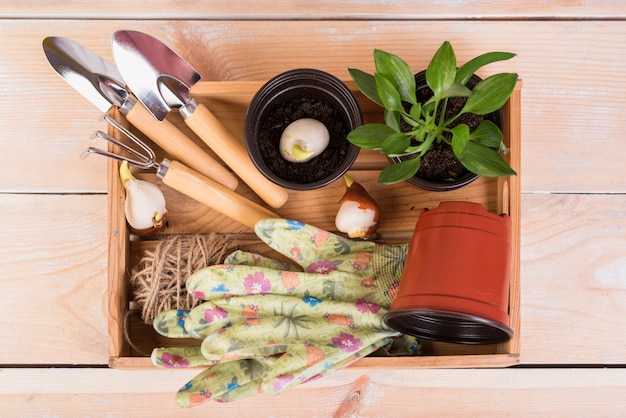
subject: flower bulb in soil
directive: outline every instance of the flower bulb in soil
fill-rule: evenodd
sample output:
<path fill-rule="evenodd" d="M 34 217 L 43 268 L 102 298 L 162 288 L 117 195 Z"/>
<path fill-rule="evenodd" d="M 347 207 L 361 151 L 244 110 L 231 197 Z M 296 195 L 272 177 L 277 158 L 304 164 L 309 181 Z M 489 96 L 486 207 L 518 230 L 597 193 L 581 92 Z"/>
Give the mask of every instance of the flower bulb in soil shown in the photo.
<path fill-rule="evenodd" d="M 303 118 L 290 123 L 281 135 L 279 148 L 282 157 L 288 161 L 298 163 L 306 162 L 319 155 L 327 148 L 330 140 L 330 135 L 328 130 L 324 124 L 316 119 L 308 118 Z"/>

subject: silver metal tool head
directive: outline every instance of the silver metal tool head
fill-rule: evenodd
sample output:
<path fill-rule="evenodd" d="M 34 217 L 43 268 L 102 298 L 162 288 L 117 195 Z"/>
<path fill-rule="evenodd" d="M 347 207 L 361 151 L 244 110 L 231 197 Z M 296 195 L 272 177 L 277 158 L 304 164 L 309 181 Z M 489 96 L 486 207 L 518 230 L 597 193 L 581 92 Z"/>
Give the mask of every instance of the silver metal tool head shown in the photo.
<path fill-rule="evenodd" d="M 124 81 L 117 68 L 89 49 L 70 39 L 61 37 L 46 37 L 42 43 L 44 52 L 52 68 L 68 83 L 102 112 L 107 112 L 113 105 L 121 108 L 130 95 L 126 90 Z"/>
<path fill-rule="evenodd" d="M 112 48 L 114 59 L 124 79 L 133 92 L 149 111 L 159 120 L 163 120 L 172 108 L 181 108 L 194 101 L 189 95 L 190 88 L 201 79 L 201 75 L 187 62 L 159 40 L 142 32 L 125 30 L 120 30 L 113 35 Z"/>
<path fill-rule="evenodd" d="M 121 150 L 127 152 L 131 157 L 94 147 L 89 147 L 81 154 L 81 160 L 90 154 L 97 154 L 120 161 L 126 161 L 130 164 L 144 169 L 153 168 L 159 169 L 160 165 L 156 161 L 156 156 L 153 150 L 145 143 L 136 136 L 129 130 L 106 113 L 104 116 L 105 121 L 110 124 L 122 134 L 128 138 L 130 145 L 123 142 L 101 131 L 95 133 L 94 138 L 101 138 L 115 145 Z M 135 146 L 140 149 L 132 147 Z"/>

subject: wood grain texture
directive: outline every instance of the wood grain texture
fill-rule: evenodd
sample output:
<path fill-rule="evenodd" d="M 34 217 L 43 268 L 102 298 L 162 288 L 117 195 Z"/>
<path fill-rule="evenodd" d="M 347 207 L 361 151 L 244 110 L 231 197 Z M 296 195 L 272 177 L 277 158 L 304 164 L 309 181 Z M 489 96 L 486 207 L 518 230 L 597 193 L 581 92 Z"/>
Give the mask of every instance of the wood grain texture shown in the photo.
<path fill-rule="evenodd" d="M 107 359 L 106 307 L 106 281 L 107 259 L 106 247 L 107 231 L 106 195 L 14 195 L 1 195 L 3 215 L 0 219 L 0 228 L 3 237 L 0 247 L 0 264 L 2 291 L 0 302 L 0 364 L 102 364 Z"/>
<path fill-rule="evenodd" d="M 76 417 L 99 416 L 132 418 L 161 417 L 251 416 L 256 417 L 458 417 L 522 417 L 535 416 L 566 417 L 605 417 L 622 416 L 626 406 L 626 371 L 622 369 L 555 369 L 407 370 L 380 371 L 367 374 L 357 370 L 344 370 L 277 396 L 260 395 L 231 403 L 208 403 L 186 410 L 176 407 L 173 399 L 175 391 L 194 375 L 196 371 L 125 371 L 105 369 L 0 369 L 0 413 L 3 417 L 48 416 Z"/>
<path fill-rule="evenodd" d="M 424 356 L 408 359 L 367 358 L 358 363 L 360 367 L 375 369 L 406 367 L 504 367 L 519 363 L 519 235 L 520 201 L 519 181 L 517 177 L 506 179 L 480 178 L 466 187 L 445 193 L 424 193 L 405 183 L 384 186 L 377 183 L 378 171 L 368 170 L 368 163 L 362 164 L 359 157 L 349 172 L 350 176 L 363 185 L 381 206 L 381 219 L 376 238 L 380 242 L 409 242 L 421 208 L 434 208 L 443 200 L 472 201 L 480 203 L 492 212 L 509 213 L 512 217 L 512 252 L 514 258 L 510 273 L 511 301 L 509 313 L 513 337 L 510 342 L 488 346 L 465 346 L 424 343 Z M 135 266 L 126 264 L 129 258 L 119 252 L 119 242 L 110 248 L 110 264 L 118 266 L 112 270 L 113 276 L 109 277 L 109 304 L 111 308 L 109 324 L 112 341 L 110 346 L 117 349 L 111 353 L 110 366 L 123 369 L 153 368 L 148 356 L 153 348 L 170 344 L 167 339 L 163 339 L 149 326 L 133 323 L 124 326 L 131 344 L 119 339 L 126 308 L 133 304 L 132 298 L 117 292 L 128 280 L 129 275 L 125 273 Z M 252 225 L 235 221 L 224 215 L 237 210 L 234 206 L 222 214 L 209 203 L 207 207 L 161 185 L 169 207 L 168 225 L 159 235 L 219 232 L 234 238 L 242 232 L 256 242 L 251 249 L 245 242 L 238 244 L 244 251 L 261 250 L 261 254 L 275 259 L 275 253 L 252 234 Z M 246 82 L 199 82 L 192 94 L 200 104 L 210 107 L 217 117 L 225 121 L 225 126 L 237 133 L 235 140 L 244 141 L 239 131 L 245 117 L 246 104 L 260 87 L 260 83 Z M 336 233 L 334 221 L 339 201 L 345 191 L 344 181 L 337 181 L 323 188 L 306 191 L 290 191 L 287 204 L 276 210 L 278 216 L 305 222 Z M 503 131 L 504 141 L 512 150 L 506 157 L 516 172 L 520 171 L 520 82 L 503 109 L 506 124 Z M 364 120 L 383 120 L 382 109 L 368 105 L 369 100 L 357 93 L 357 99 L 364 106 Z M 147 245 L 135 238 L 124 244 L 130 248 L 131 259 L 140 259 Z M 116 189 L 113 194 L 123 194 L 116 170 L 112 170 L 109 177 L 110 189 Z M 124 222 L 120 205 L 112 204 L 110 218 Z M 238 192 L 258 201 L 259 197 L 241 185 Z M 154 175 L 138 172 L 142 179 L 159 184 Z M 143 355 L 143 360 L 127 356 L 130 344 L 140 353 L 132 352 L 133 356 Z M 379 167 L 387 165 L 386 158 L 378 153 Z M 125 225 L 118 223 L 113 229 L 121 230 Z M 353 91 L 357 90 L 353 83 L 347 83 Z M 230 97 L 230 91 L 234 91 L 234 101 Z M 222 208 L 233 206 L 223 202 Z M 191 339 L 190 344 L 198 344 Z"/>
<path fill-rule="evenodd" d="M 618 52 L 626 40 L 622 22 L 604 21 L 553 21 L 548 24 L 540 21 L 423 21 L 419 22 L 357 21 L 303 21 L 269 22 L 247 21 L 124 21 L 57 21 L 0 21 L 5 41 L 0 47 L 4 77 L 0 78 L 0 86 L 13 103 L 4 113 L 8 123 L 0 147 L 0 164 L 7 173 L 0 178 L 0 191 L 102 191 L 106 190 L 104 162 L 94 157 L 80 162 L 77 158 L 88 143 L 88 136 L 102 125 L 97 111 L 55 74 L 46 61 L 41 49 L 41 39 L 50 34 L 72 37 L 111 60 L 110 35 L 121 26 L 145 31 L 160 38 L 183 56 L 203 74 L 205 80 L 265 80 L 287 69 L 310 66 L 330 72 L 345 80 L 349 78 L 347 68 L 353 65 L 369 71 L 373 70 L 372 50 L 377 47 L 402 55 L 414 68 L 423 68 L 444 37 L 454 44 L 460 62 L 489 50 L 505 50 L 517 53 L 517 57 L 507 62 L 494 64 L 479 73 L 485 75 L 501 71 L 516 71 L 524 81 L 522 121 L 523 151 L 523 192 L 616 193 L 626 192 L 626 178 L 622 174 L 622 134 L 626 129 L 626 120 L 620 116 L 626 104 L 626 85 L 620 82 L 619 72 L 606 69 L 626 67 L 626 55 Z M 28 182 L 20 172 L 28 167 Z"/>
<path fill-rule="evenodd" d="M 58 18 L 87 19 L 91 18 L 106 19 L 230 19 L 295 19 L 299 20 L 328 19 L 430 19 L 519 19 L 523 18 L 544 19 L 565 19 L 594 17 L 608 19 L 617 19 L 626 17 L 626 5 L 619 0 L 546 0 L 538 3 L 526 0 L 471 0 L 461 1 L 400 0 L 392 2 L 373 2 L 365 0 L 354 0 L 339 2 L 328 0 L 312 2 L 297 0 L 278 0 L 259 2 L 232 2 L 225 0 L 214 0 L 187 3 L 170 0 L 152 0 L 132 3 L 115 0 L 104 2 L 95 7 L 90 3 L 77 0 L 67 1 L 61 4 L 31 0 L 23 1 L 14 0 L 3 2 L 0 6 L 0 18 Z"/>
<path fill-rule="evenodd" d="M 420 369 L 364 370 L 357 365 L 279 397 L 260 396 L 233 404 L 213 404 L 181 412 L 173 403 L 173 395 L 196 371 L 124 371 L 95 368 L 0 368 L 0 416 L 21 416 L 263 416 L 622 416 L 626 408 L 625 336 L 626 288 L 625 230 L 626 184 L 623 167 L 622 139 L 626 124 L 621 112 L 626 104 L 626 93 L 620 69 L 625 67 L 626 4 L 620 0 L 459 1 L 402 0 L 377 4 L 364 0 L 341 2 L 273 1 L 236 3 L 219 0 L 196 2 L 157 0 L 130 3 L 117 0 L 102 3 L 13 0 L 0 3 L 0 85 L 6 101 L 0 121 L 0 185 L 1 231 L 0 365 L 105 365 L 108 359 L 106 317 L 107 245 L 126 237 L 107 234 L 107 162 L 96 157 L 78 160 L 93 131 L 104 128 L 97 110 L 62 81 L 47 64 L 40 41 L 49 34 L 74 38 L 111 61 L 110 35 L 121 28 L 142 30 L 161 38 L 201 71 L 205 80 L 263 81 L 286 69 L 311 65 L 346 79 L 348 65 L 372 70 L 371 50 L 376 47 L 395 52 L 420 68 L 444 38 L 452 42 L 461 61 L 491 49 L 517 52 L 516 59 L 486 68 L 482 74 L 517 70 L 524 82 L 522 124 L 521 361 L 526 364 L 560 365 L 564 368 L 514 368 L 498 370 Z M 598 368 L 568 368 L 579 363 Z"/>
<path fill-rule="evenodd" d="M 589 363 L 589 353 L 595 353 L 593 363 L 626 365 L 626 332 L 626 271 L 626 195 L 523 195 L 522 202 L 521 305 L 522 363 L 583 364 Z"/>
<path fill-rule="evenodd" d="M 623 195 L 522 195 L 521 301 L 521 360 L 523 364 L 625 364 L 624 334 L 616 331 L 625 327 L 626 260 L 622 250 L 626 244 L 626 201 Z M 5 243 L 1 247 L 4 293 L 0 307 L 4 319 L 0 326 L 3 342 L 0 364 L 45 363 L 67 363 L 106 364 L 108 358 L 105 313 L 106 259 L 105 196 L 41 196 L 4 195 L 1 202 L 6 211 L 1 224 Z M 25 333 L 21 323 L 32 324 Z M 51 318 L 51 325 L 42 322 L 42 318 Z M 16 312 L 20 312 L 20 322 L 14 320 Z M 34 344 L 43 337 L 46 344 Z"/>

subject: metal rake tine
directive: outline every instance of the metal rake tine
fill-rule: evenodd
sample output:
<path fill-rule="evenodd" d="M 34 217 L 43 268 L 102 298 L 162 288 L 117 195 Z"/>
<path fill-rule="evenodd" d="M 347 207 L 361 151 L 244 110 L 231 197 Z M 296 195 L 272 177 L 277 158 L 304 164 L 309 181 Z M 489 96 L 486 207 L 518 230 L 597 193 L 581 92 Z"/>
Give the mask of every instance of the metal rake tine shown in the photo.
<path fill-rule="evenodd" d="M 147 161 L 156 162 L 156 157 L 152 149 L 149 147 L 135 135 L 131 132 L 125 127 L 116 120 L 105 113 L 104 120 L 115 128 L 121 132 L 127 137 L 134 143 L 144 150 L 147 155 Z M 134 151 L 133 154 L 137 156 L 137 151 Z"/>
<path fill-rule="evenodd" d="M 152 159 L 138 152 L 138 151 L 105 133 L 101 131 L 96 131 L 95 136 L 103 139 L 113 144 L 118 146 L 141 160 L 141 161 L 134 159 L 125 157 L 121 155 L 94 147 L 89 147 L 81 154 L 81 159 L 84 159 L 89 153 L 94 153 L 120 161 L 126 161 L 130 164 L 137 166 L 144 169 L 157 166 L 156 162 Z"/>
<path fill-rule="evenodd" d="M 126 128 L 117 121 L 109 116 L 105 114 L 104 120 L 131 140 L 130 141 L 142 149 L 145 154 L 137 150 L 131 146 L 101 131 L 97 131 L 94 136 L 105 140 L 119 147 L 140 160 L 128 158 L 118 154 L 100 149 L 96 147 L 89 147 L 80 155 L 83 160 L 88 154 L 93 153 L 97 154 L 120 161 L 126 161 L 130 164 L 137 166 L 143 169 L 154 167 L 158 168 L 159 164 L 156 161 L 156 157 L 152 149 Z"/>

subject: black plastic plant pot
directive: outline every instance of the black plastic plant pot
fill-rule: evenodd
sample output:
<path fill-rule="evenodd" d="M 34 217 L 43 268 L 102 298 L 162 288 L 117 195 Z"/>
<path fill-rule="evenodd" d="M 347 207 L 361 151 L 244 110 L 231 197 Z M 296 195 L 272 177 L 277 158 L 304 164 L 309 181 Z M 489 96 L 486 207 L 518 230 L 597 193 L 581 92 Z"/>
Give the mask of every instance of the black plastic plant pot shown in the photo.
<path fill-rule="evenodd" d="M 362 112 L 355 97 L 344 83 L 331 74 L 315 69 L 295 69 L 277 75 L 262 86 L 252 99 L 245 117 L 245 141 L 248 152 L 255 166 L 270 180 L 288 189 L 301 190 L 310 190 L 322 187 L 331 183 L 344 175 L 354 162 L 361 149 L 347 141 L 347 133 L 363 124 Z M 280 153 L 279 144 L 282 133 L 289 124 L 301 118 L 311 118 L 322 122 L 329 131 L 330 139 L 328 147 L 319 155 L 307 162 L 292 163 L 284 159 Z"/>
<path fill-rule="evenodd" d="M 452 191 L 468 185 L 477 179 L 480 176 L 466 169 L 463 172 L 454 178 L 440 179 L 429 179 L 420 177 L 420 171 L 414 176 L 407 180 L 408 183 L 420 189 L 437 192 Z M 426 80 L 426 71 L 424 70 L 415 74 L 416 88 L 418 98 L 422 96 L 421 92 L 427 96 L 432 96 L 432 92 L 428 86 Z M 503 131 L 504 127 L 503 111 L 500 109 L 496 111 L 484 116 L 484 118 L 491 121 Z M 479 76 L 473 75 L 466 85 L 471 88 L 480 81 L 482 80 Z M 389 157 L 389 162 L 396 163 L 402 161 L 400 157 Z"/>

